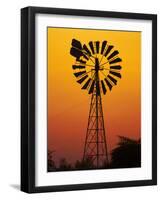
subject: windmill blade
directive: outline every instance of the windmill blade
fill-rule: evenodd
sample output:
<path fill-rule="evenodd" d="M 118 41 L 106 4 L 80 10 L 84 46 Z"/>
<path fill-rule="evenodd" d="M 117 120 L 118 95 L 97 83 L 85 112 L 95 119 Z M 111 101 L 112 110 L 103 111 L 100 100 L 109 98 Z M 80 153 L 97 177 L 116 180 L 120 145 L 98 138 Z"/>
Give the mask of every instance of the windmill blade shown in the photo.
<path fill-rule="evenodd" d="M 114 46 L 110 45 L 109 45 L 104 55 L 106 57 L 110 52 Z"/>
<path fill-rule="evenodd" d="M 116 85 L 117 84 L 117 80 L 112 77 L 112 76 L 109 75 L 107 76 L 110 80 L 111 81 Z"/>
<path fill-rule="evenodd" d="M 83 54 L 82 50 L 75 47 L 72 47 L 70 53 L 72 55 L 77 58 L 81 57 L 82 56 L 87 60 L 89 60 L 88 56 L 84 53 Z"/>
<path fill-rule="evenodd" d="M 101 53 L 102 55 L 104 51 L 107 43 L 107 41 L 103 41 L 102 44 Z"/>
<path fill-rule="evenodd" d="M 103 94 L 106 94 L 107 91 L 103 80 L 101 80 L 101 82 Z"/>
<path fill-rule="evenodd" d="M 94 48 L 93 42 L 91 40 L 89 43 L 90 48 L 92 52 L 93 55 L 95 53 Z"/>
<path fill-rule="evenodd" d="M 83 48 L 90 57 L 91 55 L 91 53 L 85 44 L 84 43 Z"/>
<path fill-rule="evenodd" d="M 107 59 L 109 60 L 113 58 L 115 56 L 119 54 L 120 53 L 116 50 L 111 54 L 109 55 Z"/>
<path fill-rule="evenodd" d="M 121 74 L 117 72 L 111 71 L 109 71 L 109 73 L 120 78 L 121 78 Z"/>
<path fill-rule="evenodd" d="M 70 51 L 70 54 L 75 57 L 79 59 L 83 54 L 84 53 L 80 51 L 80 50 L 73 47 L 72 47 Z"/>
<path fill-rule="evenodd" d="M 83 71 L 82 71 L 74 73 L 75 76 L 78 77 L 87 73 L 86 72 L 85 70 Z"/>
<path fill-rule="evenodd" d="M 99 48 L 100 42 L 98 41 L 96 41 L 96 51 L 97 55 L 99 52 Z"/>
<path fill-rule="evenodd" d="M 95 81 L 94 79 L 91 85 L 88 93 L 90 94 L 93 93 L 94 89 Z"/>
<path fill-rule="evenodd" d="M 75 60 L 83 64 L 87 64 L 85 63 L 87 62 L 81 59 L 78 58 Z"/>
<path fill-rule="evenodd" d="M 74 65 L 71 67 L 75 70 L 76 69 L 85 69 L 85 66 L 81 65 Z"/>
<path fill-rule="evenodd" d="M 110 69 L 119 70 L 121 69 L 121 66 L 119 65 L 115 65 L 117 66 L 110 66 Z"/>
<path fill-rule="evenodd" d="M 123 61 L 120 59 L 122 58 L 117 58 L 113 60 L 108 63 L 111 64 Z"/>
<path fill-rule="evenodd" d="M 81 89 L 87 89 L 87 88 L 90 84 L 92 79 L 90 77 Z"/>
<path fill-rule="evenodd" d="M 83 57 L 87 60 L 89 60 L 88 56 L 84 53 L 83 52 Z"/>
<path fill-rule="evenodd" d="M 81 42 L 75 39 L 73 39 L 72 42 L 72 46 L 77 48 L 81 50 L 82 50 L 82 47 Z"/>
<path fill-rule="evenodd" d="M 84 76 L 78 80 L 76 81 L 81 84 L 88 76 L 89 75 L 86 75 Z"/>
<path fill-rule="evenodd" d="M 107 78 L 104 79 L 106 83 L 109 88 L 110 92 L 112 88 L 113 87 L 110 82 L 109 82 Z"/>
<path fill-rule="evenodd" d="M 96 81 L 96 93 L 99 97 L 100 93 L 100 88 L 99 81 Z"/>

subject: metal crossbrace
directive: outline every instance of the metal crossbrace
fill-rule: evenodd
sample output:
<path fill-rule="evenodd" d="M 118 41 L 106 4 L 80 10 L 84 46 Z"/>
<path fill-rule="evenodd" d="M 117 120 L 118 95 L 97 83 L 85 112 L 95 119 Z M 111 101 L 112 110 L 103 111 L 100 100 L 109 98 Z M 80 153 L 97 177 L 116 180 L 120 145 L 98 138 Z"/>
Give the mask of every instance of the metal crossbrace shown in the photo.
<path fill-rule="evenodd" d="M 86 136 L 84 148 L 83 160 L 84 162 L 87 158 L 91 158 L 94 165 L 94 167 L 99 168 L 103 167 L 103 164 L 108 162 L 107 146 L 106 139 L 104 123 L 104 119 L 103 115 L 102 104 L 101 94 L 98 96 L 96 92 L 96 86 L 95 84 L 95 88 L 92 94 L 90 106 L 88 121 Z"/>

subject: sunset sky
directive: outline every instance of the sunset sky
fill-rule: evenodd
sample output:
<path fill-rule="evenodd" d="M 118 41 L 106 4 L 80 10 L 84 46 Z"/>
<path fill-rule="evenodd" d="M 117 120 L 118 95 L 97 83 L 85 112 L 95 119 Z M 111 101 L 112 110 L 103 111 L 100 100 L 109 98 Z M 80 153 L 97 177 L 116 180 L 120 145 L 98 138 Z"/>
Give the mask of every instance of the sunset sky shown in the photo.
<path fill-rule="evenodd" d="M 76 78 L 73 74 L 72 66 L 76 59 L 70 55 L 71 42 L 73 38 L 77 39 L 83 44 L 88 44 L 89 41 L 102 41 L 106 40 L 118 50 L 120 54 L 118 55 L 123 59 L 121 64 L 122 68 L 121 72 L 122 76 L 117 85 L 113 87 L 112 91 L 107 91 L 106 95 L 102 96 L 105 127 L 108 149 L 110 151 L 115 147 L 118 141 L 118 135 L 120 135 L 136 139 L 141 138 L 141 90 L 141 32 L 135 32 L 115 31 L 99 30 L 72 29 L 66 28 L 54 28 L 50 27 L 48 30 L 48 150 L 55 150 L 55 160 L 57 161 L 61 158 L 65 158 L 72 163 L 82 158 L 88 118 L 91 94 L 90 96 L 86 90 L 81 90 L 81 86 L 76 82 Z"/>

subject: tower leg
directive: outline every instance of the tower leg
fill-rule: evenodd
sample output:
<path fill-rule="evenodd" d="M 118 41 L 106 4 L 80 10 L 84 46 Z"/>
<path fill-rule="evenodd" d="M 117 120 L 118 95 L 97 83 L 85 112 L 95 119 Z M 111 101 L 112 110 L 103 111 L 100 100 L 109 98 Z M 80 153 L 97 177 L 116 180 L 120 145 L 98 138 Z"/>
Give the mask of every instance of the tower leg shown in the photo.
<path fill-rule="evenodd" d="M 90 109 L 89 114 L 87 129 L 85 143 L 84 147 L 83 162 L 89 162 L 93 164 L 91 166 L 94 168 L 103 168 L 107 166 L 109 162 L 108 161 L 107 145 L 106 140 L 105 130 L 103 113 L 102 104 L 101 94 L 99 94 L 96 92 L 97 90 L 95 85 L 95 89 L 91 97 Z"/>

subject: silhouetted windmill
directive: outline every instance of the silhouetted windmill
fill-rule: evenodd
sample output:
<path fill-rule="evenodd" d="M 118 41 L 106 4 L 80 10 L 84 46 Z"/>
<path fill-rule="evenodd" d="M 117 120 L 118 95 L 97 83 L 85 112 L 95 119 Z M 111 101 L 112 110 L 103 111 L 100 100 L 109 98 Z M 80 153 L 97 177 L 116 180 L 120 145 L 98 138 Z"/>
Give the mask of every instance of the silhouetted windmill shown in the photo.
<path fill-rule="evenodd" d="M 122 61 L 121 58 L 118 57 L 119 53 L 117 50 L 113 50 L 115 46 L 109 45 L 107 41 L 99 42 L 101 41 L 90 41 L 88 45 L 84 44 L 82 45 L 80 41 L 73 39 L 71 44 L 72 46 L 70 52 L 70 54 L 76 58 L 76 62 L 73 66 L 74 74 L 77 79 L 77 82 L 82 85 L 81 89 L 88 90 L 88 94 L 91 94 L 91 99 L 89 115 L 86 136 L 84 148 L 83 160 L 92 159 L 94 166 L 98 168 L 102 167 L 104 163 L 109 164 L 105 130 L 104 121 L 102 105 L 101 93 L 106 94 L 108 87 L 111 92 L 113 86 L 117 85 L 117 79 L 121 77 L 120 71 L 121 67 L 118 63 Z"/>

